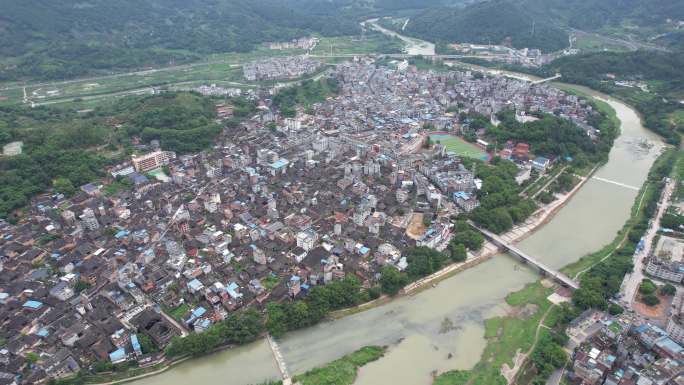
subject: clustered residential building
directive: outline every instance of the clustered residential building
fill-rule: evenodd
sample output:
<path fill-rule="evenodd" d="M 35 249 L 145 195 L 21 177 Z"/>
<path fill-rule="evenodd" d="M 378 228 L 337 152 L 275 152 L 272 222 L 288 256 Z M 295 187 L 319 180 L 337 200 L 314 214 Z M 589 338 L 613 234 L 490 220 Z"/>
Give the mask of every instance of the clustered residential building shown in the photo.
<path fill-rule="evenodd" d="M 321 62 L 311 59 L 307 55 L 297 56 L 277 57 L 260 60 L 247 64 L 243 66 L 243 74 L 244 78 L 250 81 L 277 80 L 298 78 L 304 75 L 310 74 L 321 68 L 322 64 Z"/>
<path fill-rule="evenodd" d="M 45 194 L 34 199 L 17 225 L 0 222 L 0 335 L 6 342 L 0 352 L 0 373 L 27 383 L 70 375 L 97 362 L 119 363 L 134 360 L 143 365 L 163 359 L 163 353 L 142 352 L 141 339 L 163 349 L 172 337 L 204 331 L 236 310 L 306 296 L 310 289 L 353 274 L 367 287 L 376 284 L 381 267 L 392 265 L 403 271 L 407 266 L 406 250 L 419 245 L 444 250 L 453 230 L 451 217 L 476 208 L 480 182 L 458 157 L 439 145 L 424 149 L 422 127 L 427 124 L 455 133 L 462 129 L 457 117 L 445 110 L 458 103 L 463 109 L 492 114 L 505 108 L 527 111 L 561 111 L 566 117 L 585 125 L 590 108 L 574 98 L 550 87 L 495 77 L 479 77 L 470 72 L 431 73 L 378 68 L 368 60 L 339 64 L 333 74 L 341 86 L 339 95 L 305 109 L 299 107 L 295 118 L 284 119 L 271 105 L 268 90 L 248 94 L 259 103 L 258 113 L 235 128 L 225 128 L 210 151 L 182 155 L 156 150 L 109 169 L 110 176 L 133 180 L 133 188 L 108 196 L 99 184 L 86 185 L 69 200 L 59 194 Z M 429 220 L 428 228 L 417 234 L 408 229 L 416 213 Z M 232 116 L 228 101 L 215 106 L 222 119 Z M 36 365 L 26 359 L 30 351 L 42 358 Z M 157 176 L 151 179 L 142 174 L 151 171 Z M 275 277 L 277 285 L 264 285 Z"/>
<path fill-rule="evenodd" d="M 478 57 L 484 60 L 493 61 L 530 68 L 538 68 L 553 61 L 563 56 L 574 55 L 580 52 L 578 49 L 569 48 L 555 52 L 549 53 L 542 53 L 540 49 L 526 48 L 517 49 L 512 47 L 501 45 L 492 45 L 461 43 L 451 43 L 449 48 L 459 54 Z"/>
<path fill-rule="evenodd" d="M 573 352 L 572 365 L 568 365 L 568 375 L 569 383 L 587 385 L 678 385 L 684 383 L 684 351 L 681 338 L 676 338 L 672 331 L 663 329 L 657 325 L 642 321 L 630 315 L 623 315 L 612 317 L 605 317 L 594 324 L 589 319 L 591 311 L 588 311 L 572 323 L 569 328 L 583 322 L 590 324 L 584 331 L 589 335 Z"/>
<path fill-rule="evenodd" d="M 281 42 L 270 42 L 265 44 L 269 49 L 276 50 L 297 49 L 310 50 L 314 48 L 318 43 L 319 39 L 315 37 L 301 37 L 303 38 L 293 39 L 291 41 Z"/>

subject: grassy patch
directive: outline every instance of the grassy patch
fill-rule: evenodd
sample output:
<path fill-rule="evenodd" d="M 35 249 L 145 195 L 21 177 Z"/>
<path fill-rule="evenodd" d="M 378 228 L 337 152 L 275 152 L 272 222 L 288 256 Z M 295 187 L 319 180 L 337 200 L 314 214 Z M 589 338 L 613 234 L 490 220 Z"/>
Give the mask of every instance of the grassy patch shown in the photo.
<path fill-rule="evenodd" d="M 584 35 L 579 37 L 578 37 L 575 43 L 575 48 L 585 51 L 602 51 L 606 50 L 613 51 L 627 51 L 626 47 L 620 44 L 608 42 L 604 39 L 597 37 L 589 35 Z"/>
<path fill-rule="evenodd" d="M 563 167 L 555 166 L 545 174 L 541 176 L 523 190 L 524 194 L 529 197 L 533 196 L 539 192 L 549 181 L 551 179 L 557 176 L 559 173 L 563 171 Z"/>
<path fill-rule="evenodd" d="M 125 178 L 117 178 L 111 183 L 103 187 L 103 191 L 106 196 L 113 196 L 117 194 L 122 191 L 130 189 L 134 185 L 129 179 Z"/>
<path fill-rule="evenodd" d="M 433 385 L 466 385 L 472 376 L 471 371 L 460 371 L 451 371 L 437 377 L 433 383 Z"/>
<path fill-rule="evenodd" d="M 419 70 L 423 71 L 427 71 L 444 72 L 453 71 L 453 68 L 446 65 L 443 61 L 439 60 L 433 60 L 429 58 L 415 57 L 410 59 L 409 60 L 409 64 L 415 66 Z"/>
<path fill-rule="evenodd" d="M 543 287 L 540 282 L 535 282 L 525 286 L 524 288 L 516 292 L 511 293 L 507 295 L 506 300 L 507 303 L 512 306 L 522 306 L 529 303 L 540 305 L 545 301 L 546 297 L 550 294 L 550 290 Z"/>
<path fill-rule="evenodd" d="M 301 382 L 302 385 L 351 385 L 356 379 L 358 368 L 368 363 L 379 359 L 384 355 L 385 349 L 377 346 L 364 347 L 357 351 L 321 367 L 313 369 L 301 375 L 295 376 L 294 382 Z"/>
<path fill-rule="evenodd" d="M 261 284 L 267 291 L 271 291 L 272 290 L 279 284 L 280 280 L 280 278 L 274 275 L 269 275 L 269 276 L 262 280 Z"/>
<path fill-rule="evenodd" d="M 167 312 L 171 317 L 180 322 L 182 322 L 184 316 L 189 313 L 191 309 L 189 305 L 187 304 L 183 304 L 173 309 L 171 309 Z"/>
<path fill-rule="evenodd" d="M 368 36 L 349 36 L 327 37 L 322 37 L 318 45 L 310 52 L 314 55 L 319 55 L 323 56 L 332 54 L 337 55 L 363 54 L 384 53 L 401 53 L 404 45 L 399 39 L 393 38 L 380 34 L 372 34 Z"/>
<path fill-rule="evenodd" d="M 450 135 L 434 134 L 436 135 L 430 135 L 431 140 L 435 143 L 443 144 L 447 149 L 447 151 L 453 152 L 460 156 L 470 157 L 474 159 L 485 160 L 487 159 L 487 153 L 478 147 L 456 136 Z"/>
<path fill-rule="evenodd" d="M 684 109 L 679 109 L 671 114 L 671 121 L 676 125 L 682 127 L 684 127 Z"/>

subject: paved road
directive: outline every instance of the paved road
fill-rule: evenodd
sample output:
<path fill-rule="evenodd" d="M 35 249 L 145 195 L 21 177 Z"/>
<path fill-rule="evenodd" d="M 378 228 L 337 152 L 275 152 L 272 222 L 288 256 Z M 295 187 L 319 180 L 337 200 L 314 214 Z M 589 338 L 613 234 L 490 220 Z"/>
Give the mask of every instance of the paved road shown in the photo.
<path fill-rule="evenodd" d="M 547 380 L 546 385 L 559 385 L 563 375 L 565 368 L 566 367 L 559 369 L 555 370 Z"/>
<path fill-rule="evenodd" d="M 633 303 L 634 297 L 640 283 L 644 277 L 645 260 L 652 247 L 652 244 L 659 228 L 659 222 L 667 208 L 675 186 L 675 180 L 669 180 L 664 189 L 659 202 L 658 210 L 655 217 L 651 220 L 650 225 L 644 237 L 644 245 L 643 250 L 634 256 L 634 267 L 633 272 L 625 276 L 621 289 L 622 300 L 630 309 Z"/>
<path fill-rule="evenodd" d="M 600 40 L 606 43 L 610 43 L 623 46 L 633 51 L 641 49 L 650 50 L 655 50 L 665 52 L 669 52 L 669 49 L 658 45 L 637 41 L 631 38 L 629 40 L 612 37 L 584 31 L 575 29 L 570 30 L 577 36 L 589 36 Z"/>

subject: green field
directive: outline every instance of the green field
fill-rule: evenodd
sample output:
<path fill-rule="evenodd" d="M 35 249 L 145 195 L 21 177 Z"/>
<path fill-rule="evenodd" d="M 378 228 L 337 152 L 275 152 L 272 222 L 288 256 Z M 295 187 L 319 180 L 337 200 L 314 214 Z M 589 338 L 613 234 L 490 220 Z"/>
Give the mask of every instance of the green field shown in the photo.
<path fill-rule="evenodd" d="M 379 34 L 371 34 L 366 36 L 321 37 L 319 44 L 310 53 L 315 56 L 322 56 L 335 55 L 365 54 L 388 53 L 401 53 L 403 48 L 403 43 L 398 39 L 392 38 Z"/>
<path fill-rule="evenodd" d="M 596 36 L 588 35 L 584 35 L 577 38 L 575 42 L 574 47 L 580 49 L 584 51 L 602 51 L 606 50 L 611 51 L 617 51 L 622 52 L 627 51 L 626 47 L 617 43 L 611 42 Z"/>
<path fill-rule="evenodd" d="M 443 134 L 434 134 L 429 136 L 433 142 L 445 145 L 448 151 L 453 152 L 460 156 L 483 160 L 488 160 L 488 154 L 477 146 L 466 141 L 456 136 Z"/>
<path fill-rule="evenodd" d="M 277 56 L 301 55 L 306 52 L 300 49 L 278 50 L 271 50 L 264 47 L 260 47 L 248 53 L 229 53 L 208 55 L 201 61 L 188 64 L 152 69 L 62 81 L 42 82 L 24 84 L 16 82 L 0 83 L 0 105 L 19 104 L 23 99 L 23 90 L 25 86 L 29 100 L 37 104 L 98 102 L 106 98 L 114 98 L 130 95 L 151 93 L 152 87 L 183 87 L 214 83 L 227 87 L 244 88 L 253 88 L 264 84 L 260 82 L 249 82 L 242 77 L 242 65 L 255 60 Z M 398 39 L 393 39 L 377 33 L 364 36 L 323 37 L 311 53 L 316 59 L 326 63 L 334 63 L 346 58 L 329 57 L 332 48 L 333 55 L 366 54 L 381 52 L 400 52 L 403 46 Z M 304 77 L 316 76 L 317 73 Z"/>

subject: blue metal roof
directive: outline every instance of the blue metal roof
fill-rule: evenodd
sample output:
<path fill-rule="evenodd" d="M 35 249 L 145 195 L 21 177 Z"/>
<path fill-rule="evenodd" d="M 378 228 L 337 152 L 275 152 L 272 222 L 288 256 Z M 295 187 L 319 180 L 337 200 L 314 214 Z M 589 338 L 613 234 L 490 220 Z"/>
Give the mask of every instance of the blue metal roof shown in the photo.
<path fill-rule="evenodd" d="M 136 334 L 134 334 L 130 336 L 132 346 L 135 351 L 140 351 L 141 349 L 141 347 Z"/>
<path fill-rule="evenodd" d="M 109 354 L 110 360 L 113 362 L 124 360 L 126 357 L 126 353 L 124 348 L 119 348 L 119 349 Z"/>
<path fill-rule="evenodd" d="M 201 307 L 199 307 L 192 311 L 193 316 L 197 317 L 198 318 L 205 314 L 206 313 L 206 309 L 205 308 L 200 306 Z"/>
<path fill-rule="evenodd" d="M 453 193 L 454 198 L 460 198 L 466 200 L 467 200 L 470 198 L 468 193 L 467 193 L 464 191 L 459 191 Z"/>
<path fill-rule="evenodd" d="M 656 345 L 666 349 L 674 353 L 678 353 L 684 350 L 681 346 L 674 341 L 668 337 L 663 337 L 663 338 L 656 342 Z"/>
<path fill-rule="evenodd" d="M 288 165 L 289 163 L 290 162 L 286 159 L 280 159 L 270 164 L 269 166 L 276 169 L 280 169 Z"/>
<path fill-rule="evenodd" d="M 203 285 L 199 280 L 195 279 L 194 279 L 188 283 L 188 286 L 194 290 L 199 290 Z"/>
<path fill-rule="evenodd" d="M 23 305 L 23 307 L 28 308 L 34 309 L 38 309 L 42 307 L 43 305 L 43 303 L 38 301 L 32 300 L 27 300 Z"/>

